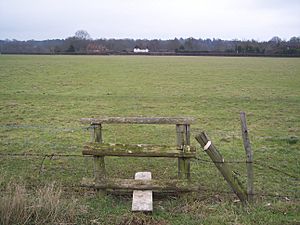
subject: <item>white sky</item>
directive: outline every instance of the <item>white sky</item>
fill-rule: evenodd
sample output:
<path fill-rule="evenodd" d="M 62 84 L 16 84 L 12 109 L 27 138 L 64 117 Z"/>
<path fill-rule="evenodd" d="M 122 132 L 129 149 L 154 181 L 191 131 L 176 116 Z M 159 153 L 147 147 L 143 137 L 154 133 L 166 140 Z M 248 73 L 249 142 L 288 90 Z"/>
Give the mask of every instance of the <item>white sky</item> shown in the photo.
<path fill-rule="evenodd" d="M 293 36 L 300 36 L 300 0 L 199 0 L 109 0 L 105 1 L 99 0 L 0 0 L 0 39 L 12 39 L 25 40 L 34 39 L 39 40 L 60 38 L 66 38 L 73 35 L 77 30 L 82 29 L 88 31 L 92 38 L 133 38 L 164 39 L 186 37 L 202 38 L 241 39 L 269 40 L 275 35 L 287 40 Z"/>

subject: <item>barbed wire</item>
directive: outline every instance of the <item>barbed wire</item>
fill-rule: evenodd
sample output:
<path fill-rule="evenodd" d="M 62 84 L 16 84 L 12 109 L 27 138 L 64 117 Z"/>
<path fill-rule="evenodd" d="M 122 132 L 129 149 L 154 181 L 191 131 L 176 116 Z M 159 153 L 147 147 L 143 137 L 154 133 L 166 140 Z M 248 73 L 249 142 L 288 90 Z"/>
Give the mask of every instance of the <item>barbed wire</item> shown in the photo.
<path fill-rule="evenodd" d="M 42 160 L 41 167 L 47 158 L 51 159 L 54 157 L 71 157 L 86 158 L 90 158 L 94 157 L 89 155 L 69 154 L 49 153 L 48 154 L 34 153 L 0 153 L 0 157 L 33 157 L 42 158 Z M 244 161 L 235 160 L 231 161 L 230 160 L 222 161 L 215 161 L 203 159 L 197 157 L 195 160 L 205 163 L 214 164 L 219 163 L 221 164 L 225 162 L 225 163 L 238 164 L 244 164 L 251 163 L 259 166 L 265 168 L 272 170 L 295 179 L 300 181 L 300 177 L 296 175 L 292 174 L 275 167 L 276 166 L 271 165 L 267 165 L 266 163 L 259 161 L 250 162 Z"/>
<path fill-rule="evenodd" d="M 36 158 L 41 161 L 37 167 L 36 170 L 41 177 L 45 174 L 53 172 L 55 173 L 68 171 L 75 175 L 87 174 L 88 169 L 82 170 L 69 168 L 57 167 L 54 168 L 48 165 L 46 170 L 44 167 L 45 162 L 47 159 L 51 160 L 56 157 L 60 157 L 69 158 L 73 157 L 86 159 L 87 158 L 91 158 L 94 156 L 86 156 L 79 154 L 72 154 L 50 153 L 30 153 L 26 152 L 20 153 L 0 153 L 0 157 L 25 158 L 29 158 L 31 159 Z M 59 132 L 66 132 L 85 131 L 91 129 L 91 127 L 54 127 L 35 125 L 23 125 L 10 124 L 6 125 L 0 125 L 0 128 L 9 129 L 24 129 L 41 130 Z M 297 182 L 300 180 L 300 177 L 294 174 L 289 173 L 273 165 L 269 165 L 265 162 L 259 161 L 257 160 L 253 162 L 257 169 L 268 169 L 293 179 Z M 289 191 L 287 195 L 283 193 L 277 194 L 268 193 L 262 192 L 257 192 L 253 195 L 261 197 L 268 197 L 288 199 L 300 199 L 300 196 L 292 195 L 293 191 Z M 266 140 L 273 140 L 286 141 L 291 135 L 283 135 L 283 133 L 279 133 L 275 135 L 270 136 L 266 135 L 264 136 L 254 134 L 260 131 L 251 134 L 251 138 L 256 138 Z M 232 140 L 242 137 L 239 133 L 235 132 L 219 131 L 221 132 L 210 132 L 210 134 L 215 135 L 224 135 L 231 136 Z M 225 194 L 234 195 L 233 191 L 226 191 L 213 188 L 206 188 L 204 187 L 199 189 L 199 191 L 207 191 Z M 203 163 L 211 164 L 220 163 L 224 163 L 201 158 L 199 156 L 194 160 Z M 61 187 L 69 189 L 88 189 L 80 185 L 62 185 Z M 247 164 L 246 160 L 225 160 L 226 163 L 235 164 Z M 59 145 L 55 144 L 50 148 L 53 149 L 63 148 L 69 145 Z M 82 149 L 82 146 L 77 146 L 73 145 L 71 149 Z M 272 183 L 273 182 L 281 183 L 279 181 L 272 179 Z M 38 185 L 32 185 L 35 189 Z M 12 141 L 11 143 L 17 143 L 19 142 Z M 167 172 L 165 170 L 164 174 Z"/>
<path fill-rule="evenodd" d="M 63 167 L 55 168 L 50 168 L 50 167 L 46 169 L 44 167 L 44 162 L 48 157 L 50 161 L 51 160 L 55 157 L 63 157 L 67 158 L 70 157 L 83 158 L 81 159 L 93 158 L 93 156 L 86 156 L 74 154 L 41 154 L 35 153 L 23 154 L 9 153 L 5 154 L 1 153 L 0 156 L 5 157 L 11 157 L 16 158 L 14 157 L 29 158 L 27 157 L 33 158 L 38 158 L 38 160 L 42 160 L 41 161 L 38 167 L 40 169 L 34 169 L 40 172 L 38 173 L 41 174 L 45 172 L 54 171 L 61 171 L 63 170 L 71 172 L 80 174 L 83 173 L 87 173 L 87 167 L 85 167 L 85 171 L 80 171 L 78 168 L 74 169 L 67 168 Z M 291 178 L 293 178 L 293 181 L 299 181 L 300 179 L 295 175 L 286 172 L 281 170 L 278 168 L 268 165 L 264 164 L 260 162 L 255 162 L 254 164 L 258 165 L 263 169 L 268 168 Z M 207 160 L 201 160 L 201 162 L 210 163 L 208 164 L 213 164 L 214 162 Z M 191 172 L 191 174 L 198 175 L 196 172 Z M 238 163 L 236 161 L 235 161 L 230 162 L 232 163 Z M 247 162 L 241 161 L 239 163 L 245 163 Z M 165 169 L 167 170 L 171 167 L 169 166 Z M 215 162 L 218 163 L 224 163 L 222 162 Z"/>
<path fill-rule="evenodd" d="M 264 168 L 267 168 L 271 170 L 275 171 L 279 173 L 281 173 L 292 178 L 295 178 L 296 180 L 300 180 L 300 177 L 299 177 L 296 175 L 291 174 L 277 168 L 271 165 L 268 165 L 263 162 L 259 161 L 247 162 L 246 160 L 244 161 L 233 160 L 233 161 L 228 160 L 220 161 L 215 161 L 202 159 L 197 157 L 196 160 L 206 163 L 214 164 L 216 163 L 220 163 L 220 164 L 224 163 L 241 164 L 246 164 L 250 163 L 258 165 Z"/>
<path fill-rule="evenodd" d="M 77 184 L 61 184 L 57 182 L 54 183 L 57 183 L 57 188 L 68 189 L 64 191 L 64 195 L 71 195 L 80 191 L 91 190 L 96 193 L 98 189 L 93 187 L 87 187 L 83 185 Z M 279 194 L 277 193 L 275 194 L 263 192 L 257 192 L 253 193 L 253 196 L 260 197 L 266 197 L 279 198 L 283 199 L 287 201 L 296 200 L 296 201 L 300 200 L 300 196 L 291 195 L 287 194 Z M 229 195 L 234 197 L 235 193 L 231 191 L 227 191 L 213 188 L 203 187 L 199 187 L 197 191 L 194 192 L 212 192 L 216 194 L 224 194 Z M 31 184 L 25 184 L 24 186 L 28 189 L 34 189 L 41 188 L 45 187 L 45 184 L 39 184 L 35 185 Z M 5 193 L 11 193 L 11 191 L 6 190 L 3 186 L 0 190 L 2 194 Z M 128 193 L 132 192 L 132 190 L 127 190 Z M 180 190 L 176 192 L 180 193 Z M 216 196 L 211 196 L 214 197 Z"/>
<path fill-rule="evenodd" d="M 288 201 L 293 200 L 298 200 L 300 199 L 300 195 L 292 191 L 285 191 L 285 193 L 278 193 L 278 190 L 273 190 L 270 192 L 264 192 L 256 191 L 253 195 L 257 197 L 265 197 L 280 198 Z M 98 188 L 91 187 L 87 187 L 83 185 L 79 184 L 61 184 L 59 180 L 54 180 L 52 181 L 58 183 L 58 187 L 62 188 L 67 189 L 67 194 L 71 194 L 70 191 L 79 192 L 77 191 L 84 190 L 89 190 L 96 191 L 97 189 Z M 220 193 L 232 196 L 234 197 L 235 195 L 233 191 L 215 188 L 203 187 L 199 187 L 196 192 L 201 192 L 205 193 L 206 192 L 218 194 Z M 85 172 L 72 169 L 68 169 L 64 168 L 63 170 L 65 171 L 72 172 L 72 175 L 81 175 L 88 174 Z M 42 187 L 45 185 L 33 184 L 29 184 L 25 186 L 29 188 L 35 188 Z M 60 172 L 62 172 L 62 168 L 58 168 L 54 169 L 52 167 L 50 172 L 54 171 L 55 173 Z M 44 171 L 39 175 L 42 176 L 48 176 L 49 172 L 50 171 Z M 79 181 L 80 183 L 80 178 L 76 179 L 78 183 Z M 70 181 L 68 182 L 74 182 L 74 180 Z"/>
<path fill-rule="evenodd" d="M 16 124 L 1 124 L 0 128 L 9 129 L 22 129 L 41 130 L 54 131 L 59 132 L 59 131 L 63 132 L 67 132 L 84 131 L 89 130 L 93 128 L 92 126 L 87 126 L 81 127 L 83 126 L 73 127 L 55 127 L 40 125 L 17 124 Z M 269 130 L 257 130 L 257 128 L 253 131 L 251 131 L 251 138 L 259 138 L 268 140 L 272 140 L 274 139 L 278 140 L 278 138 L 284 140 L 292 136 L 297 138 L 299 138 L 294 135 L 290 134 L 290 135 L 283 136 L 283 133 L 288 133 L 288 131 L 284 132 L 281 132 L 274 135 L 274 130 L 272 130 L 272 135 L 257 135 L 256 133 L 268 131 Z M 228 130 L 230 131 L 210 131 L 209 134 L 210 135 L 224 136 L 229 137 L 230 135 L 233 139 L 240 138 L 241 138 L 241 135 L 239 131 L 232 131 Z M 198 128 L 197 128 L 193 128 L 193 133 L 197 133 L 203 130 Z M 104 127 L 103 130 L 107 130 Z"/>
<path fill-rule="evenodd" d="M 271 170 L 282 174 L 287 176 L 291 178 L 293 178 L 298 181 L 300 181 L 300 177 L 296 175 L 288 173 L 288 172 L 281 170 L 280 169 L 270 165 L 266 165 L 265 163 L 258 161 L 256 161 L 255 164 L 263 168 L 267 168 Z"/>
<path fill-rule="evenodd" d="M 244 160 L 234 160 L 214 161 L 210 160 L 202 159 L 198 157 L 196 158 L 195 159 L 195 160 L 200 161 L 205 163 L 216 164 L 214 163 L 219 163 L 221 164 L 225 162 L 226 163 L 235 163 L 239 164 L 242 163 L 244 164 L 249 163 L 254 163 L 252 162 L 246 162 L 246 160 L 242 161 Z"/>
<path fill-rule="evenodd" d="M 0 125 L 0 128 L 13 129 L 25 129 L 40 130 L 44 130 L 61 131 L 65 131 L 69 132 L 76 131 L 82 131 L 91 129 L 91 126 L 85 127 L 54 127 L 38 125 L 30 125 L 22 124 L 24 125 L 16 124 L 6 124 L 4 125 Z"/>
<path fill-rule="evenodd" d="M 93 157 L 88 155 L 70 154 L 66 154 L 50 153 L 46 154 L 34 153 L 0 153 L 0 157 L 37 157 L 41 158 L 50 157 L 78 157 L 82 158 L 87 157 Z"/>

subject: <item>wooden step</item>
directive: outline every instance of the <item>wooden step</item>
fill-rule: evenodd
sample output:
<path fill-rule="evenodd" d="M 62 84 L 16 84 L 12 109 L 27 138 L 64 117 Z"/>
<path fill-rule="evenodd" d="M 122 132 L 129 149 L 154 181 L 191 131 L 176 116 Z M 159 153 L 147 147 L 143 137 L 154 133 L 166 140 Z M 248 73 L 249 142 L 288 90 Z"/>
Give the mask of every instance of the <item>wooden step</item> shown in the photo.
<path fill-rule="evenodd" d="M 135 190 L 133 191 L 132 210 L 134 212 L 152 212 L 153 210 L 153 194 L 152 190 Z M 151 172 L 137 172 L 135 175 L 135 180 L 151 180 Z"/>
<path fill-rule="evenodd" d="M 184 146 L 180 147 L 176 146 L 160 145 L 136 144 L 137 145 L 129 144 L 110 144 L 92 143 L 88 143 L 84 145 L 84 149 L 82 152 L 83 155 L 104 156 L 116 156 L 139 157 L 159 157 L 182 158 L 195 158 L 196 156 L 195 147 L 189 146 Z"/>
<path fill-rule="evenodd" d="M 200 191 L 204 188 L 198 184 L 194 184 L 188 181 L 184 180 L 174 180 L 176 179 L 168 180 L 157 180 L 153 179 L 149 180 L 122 179 L 116 178 L 105 179 L 100 182 L 95 182 L 94 179 L 83 178 L 81 184 L 82 187 L 87 187 L 95 189 L 120 190 L 151 190 L 154 192 L 181 192 Z"/>

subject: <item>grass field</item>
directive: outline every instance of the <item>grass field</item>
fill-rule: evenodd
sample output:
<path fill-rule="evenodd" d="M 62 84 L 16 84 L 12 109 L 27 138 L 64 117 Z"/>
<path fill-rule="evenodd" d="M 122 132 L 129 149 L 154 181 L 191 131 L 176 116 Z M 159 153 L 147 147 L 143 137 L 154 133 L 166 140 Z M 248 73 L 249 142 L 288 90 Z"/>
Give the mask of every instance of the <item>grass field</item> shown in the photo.
<path fill-rule="evenodd" d="M 76 201 L 74 212 L 74 223 L 81 224 L 300 224 L 300 103 L 300 58 L 260 58 L 198 57 L 90 56 L 20 56 L 0 55 L 0 122 L 1 135 L 0 152 L 0 181 L 2 190 L 6 190 L 9 182 L 24 183 L 30 193 L 38 186 L 53 182 L 63 189 L 62 198 L 67 201 Z M 193 182 L 202 184 L 207 191 L 179 196 L 159 196 L 154 198 L 154 215 L 131 214 L 131 197 L 115 195 L 100 196 L 91 191 L 70 187 L 79 184 L 82 177 L 92 176 L 92 160 L 79 157 L 66 158 L 10 157 L 6 153 L 81 154 L 83 144 L 90 139 L 89 133 L 78 120 L 83 117 L 112 116 L 193 116 L 197 122 L 191 126 L 192 137 L 202 131 L 206 131 L 226 160 L 246 160 L 241 137 L 239 117 L 239 111 L 246 111 L 255 162 L 254 166 L 255 186 L 255 203 L 246 209 L 234 201 L 236 197 L 229 193 L 230 189 L 217 170 L 193 138 L 192 145 L 196 146 L 200 160 L 193 161 L 191 167 Z M 104 143 L 140 143 L 175 144 L 176 138 L 174 126 L 109 125 L 104 128 Z M 136 159 L 115 157 L 106 159 L 108 174 L 113 177 L 131 178 L 136 171 L 150 171 L 155 179 L 171 179 L 177 176 L 177 160 L 163 159 Z M 246 178 L 246 168 L 244 163 L 232 164 L 245 186 Z"/>

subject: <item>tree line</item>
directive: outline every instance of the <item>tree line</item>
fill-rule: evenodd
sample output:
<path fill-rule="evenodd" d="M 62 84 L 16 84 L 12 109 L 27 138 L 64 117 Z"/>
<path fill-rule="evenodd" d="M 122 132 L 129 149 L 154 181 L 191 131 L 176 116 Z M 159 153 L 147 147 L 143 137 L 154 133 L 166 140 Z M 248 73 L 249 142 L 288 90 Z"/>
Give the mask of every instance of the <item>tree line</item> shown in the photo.
<path fill-rule="evenodd" d="M 283 40 L 276 36 L 267 41 L 242 40 L 200 39 L 202 38 L 196 39 L 192 37 L 188 38 L 176 38 L 167 40 L 155 39 L 150 40 L 146 39 L 92 39 L 88 32 L 83 30 L 78 30 L 74 36 L 63 39 L 58 39 L 38 41 L 34 40 L 23 41 L 13 40 L 0 40 L 0 52 L 3 54 L 133 54 L 133 48 L 149 49 L 149 54 L 175 54 L 198 55 L 220 54 L 221 55 L 261 55 L 300 56 L 300 37 L 292 37 L 288 40 Z"/>

